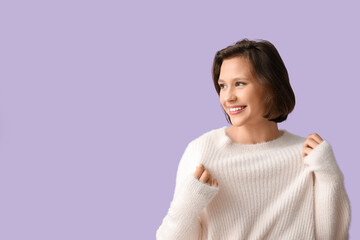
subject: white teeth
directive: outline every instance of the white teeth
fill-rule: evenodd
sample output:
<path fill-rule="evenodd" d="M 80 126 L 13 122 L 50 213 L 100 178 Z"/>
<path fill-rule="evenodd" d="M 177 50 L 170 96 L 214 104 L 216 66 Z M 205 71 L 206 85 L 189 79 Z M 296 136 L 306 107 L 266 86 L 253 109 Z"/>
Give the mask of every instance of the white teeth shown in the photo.
<path fill-rule="evenodd" d="M 240 107 L 236 108 L 230 108 L 230 111 L 235 111 L 243 109 L 245 107 Z"/>

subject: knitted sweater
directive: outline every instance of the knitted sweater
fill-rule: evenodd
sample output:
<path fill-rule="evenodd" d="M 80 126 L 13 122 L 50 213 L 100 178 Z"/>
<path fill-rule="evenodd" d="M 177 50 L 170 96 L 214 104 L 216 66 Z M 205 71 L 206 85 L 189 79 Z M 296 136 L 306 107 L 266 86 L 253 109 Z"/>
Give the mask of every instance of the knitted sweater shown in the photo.
<path fill-rule="evenodd" d="M 156 232 L 156 240 L 239 240 L 243 239 L 256 240 L 264 239 L 289 240 L 333 240 L 349 239 L 350 209 L 350 203 L 344 185 L 344 177 L 336 162 L 331 146 L 328 141 L 324 140 L 303 159 L 301 154 L 305 138 L 291 133 L 284 129 L 280 129 L 282 135 L 276 139 L 266 142 L 254 144 L 242 144 L 233 142 L 225 132 L 226 126 L 206 132 L 190 142 L 187 146 L 179 162 L 173 199 L 166 215 Z M 198 163 L 202 163 L 212 176 L 218 180 L 218 188 L 201 182 L 193 176 Z"/>

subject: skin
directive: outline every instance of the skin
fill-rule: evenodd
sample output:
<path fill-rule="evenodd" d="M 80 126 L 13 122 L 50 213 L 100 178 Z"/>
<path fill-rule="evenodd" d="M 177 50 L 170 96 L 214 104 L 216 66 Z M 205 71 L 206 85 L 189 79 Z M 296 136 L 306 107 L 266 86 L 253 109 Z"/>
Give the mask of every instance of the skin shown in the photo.
<path fill-rule="evenodd" d="M 270 141 L 279 137 L 280 133 L 276 122 L 269 121 L 262 117 L 266 107 L 263 103 L 265 92 L 252 72 L 252 66 L 248 59 L 241 57 L 234 57 L 223 61 L 220 71 L 219 79 L 218 83 L 220 87 L 220 103 L 231 119 L 232 125 L 226 129 L 226 134 L 235 142 L 246 144 L 253 144 Z M 213 179 L 209 171 L 201 163 L 196 169 L 193 175 L 201 182 L 217 187 L 218 183 L 216 178 Z M 303 159 L 319 144 L 324 140 L 316 133 L 309 134 L 303 145 L 302 157 Z M 235 105 L 246 105 L 245 110 L 239 114 L 231 115 L 229 107 Z"/>
<path fill-rule="evenodd" d="M 303 144 L 302 157 L 303 159 L 317 146 L 322 142 L 323 142 L 323 139 L 316 133 L 312 133 L 307 136 L 307 138 Z"/>
<path fill-rule="evenodd" d="M 217 179 L 215 178 L 213 179 L 209 171 L 205 169 L 204 165 L 202 164 L 200 164 L 196 169 L 193 175 L 201 182 L 208 184 L 208 185 L 217 187 L 218 185 Z"/>
<path fill-rule="evenodd" d="M 223 108 L 230 117 L 233 126 L 227 128 L 226 131 L 227 135 L 235 142 L 243 144 L 254 144 L 269 141 L 278 138 L 280 134 L 277 123 L 269 120 L 263 117 L 265 111 L 265 107 L 263 100 L 266 94 L 262 86 L 254 75 L 252 69 L 252 64 L 247 58 L 241 57 L 236 57 L 224 60 L 221 66 L 218 83 L 220 87 L 220 102 Z M 231 116 L 229 107 L 236 105 L 246 105 L 246 108 L 241 113 Z"/>

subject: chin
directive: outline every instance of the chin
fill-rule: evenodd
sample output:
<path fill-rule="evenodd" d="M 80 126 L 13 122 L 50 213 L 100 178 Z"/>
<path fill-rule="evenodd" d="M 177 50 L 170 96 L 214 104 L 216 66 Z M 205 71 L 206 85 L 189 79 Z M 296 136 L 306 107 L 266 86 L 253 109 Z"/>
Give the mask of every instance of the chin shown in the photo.
<path fill-rule="evenodd" d="M 232 126 L 237 127 L 243 126 L 244 124 L 244 122 L 242 121 L 232 121 Z"/>

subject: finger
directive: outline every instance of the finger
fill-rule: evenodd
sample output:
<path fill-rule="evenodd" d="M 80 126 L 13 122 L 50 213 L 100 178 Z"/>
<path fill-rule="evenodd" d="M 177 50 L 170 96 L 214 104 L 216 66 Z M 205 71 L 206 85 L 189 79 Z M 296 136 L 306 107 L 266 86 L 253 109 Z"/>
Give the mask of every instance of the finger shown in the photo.
<path fill-rule="evenodd" d="M 210 185 L 211 187 L 212 184 L 212 180 L 213 182 L 211 174 L 209 174 L 209 177 L 206 183 Z"/>
<path fill-rule="evenodd" d="M 195 171 L 193 175 L 198 179 L 200 178 L 204 170 L 204 166 L 201 164 L 197 166 Z"/>
<path fill-rule="evenodd" d="M 303 147 L 309 147 L 313 149 L 320 143 L 316 142 L 313 138 L 310 138 L 306 139 L 306 140 L 303 145 Z"/>
<path fill-rule="evenodd" d="M 205 169 L 203 173 L 200 178 L 200 182 L 206 183 L 210 175 L 210 172 L 209 174 L 208 170 Z"/>
<path fill-rule="evenodd" d="M 215 177 L 213 180 L 213 184 L 212 185 L 216 187 L 218 186 L 218 183 Z"/>
<path fill-rule="evenodd" d="M 315 140 L 319 145 L 323 140 L 319 135 L 315 133 L 313 137 L 314 137 Z"/>
<path fill-rule="evenodd" d="M 304 147 L 302 153 L 303 158 L 307 156 L 313 149 L 308 147 Z"/>
<path fill-rule="evenodd" d="M 209 177 L 206 183 L 211 186 L 212 182 L 212 181 L 211 177 Z"/>
<path fill-rule="evenodd" d="M 306 156 L 303 148 L 301 155 L 302 155 L 302 158 L 305 158 Z"/>
<path fill-rule="evenodd" d="M 308 135 L 308 139 L 310 137 L 311 138 L 319 144 L 324 140 L 316 133 L 311 133 L 313 134 Z"/>

